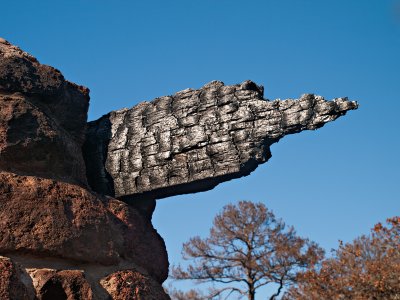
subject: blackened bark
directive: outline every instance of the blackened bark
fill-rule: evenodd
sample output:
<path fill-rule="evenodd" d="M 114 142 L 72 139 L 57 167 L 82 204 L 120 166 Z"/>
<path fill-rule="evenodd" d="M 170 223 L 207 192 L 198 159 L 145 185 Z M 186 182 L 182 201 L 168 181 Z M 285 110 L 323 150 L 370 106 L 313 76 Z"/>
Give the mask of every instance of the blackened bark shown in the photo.
<path fill-rule="evenodd" d="M 271 101 L 263 99 L 263 88 L 250 81 L 246 81 L 239 85 L 225 86 L 222 82 L 214 81 L 197 90 L 187 89 L 172 96 L 161 97 L 149 102 L 143 102 L 130 109 L 124 109 L 112 112 L 93 122 L 88 124 L 87 142 L 84 148 L 85 157 L 87 164 L 87 175 L 94 190 L 131 201 L 162 198 L 179 194 L 198 192 L 211 189 L 221 182 L 248 175 L 260 164 L 264 163 L 271 157 L 270 146 L 286 135 L 306 130 L 314 130 L 358 107 L 357 103 L 346 98 L 337 98 L 332 101 L 325 101 L 323 97 L 307 94 L 296 100 Z"/>

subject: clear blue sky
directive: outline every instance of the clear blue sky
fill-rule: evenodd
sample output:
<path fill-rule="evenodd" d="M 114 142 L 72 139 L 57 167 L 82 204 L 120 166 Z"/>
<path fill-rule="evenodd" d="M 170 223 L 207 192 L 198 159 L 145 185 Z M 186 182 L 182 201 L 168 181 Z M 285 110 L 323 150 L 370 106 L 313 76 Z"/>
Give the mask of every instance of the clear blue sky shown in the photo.
<path fill-rule="evenodd" d="M 400 133 L 400 0 L 290 0 L 259 0 L 255 1 L 213 0 L 105 1 L 83 0 L 43 1 L 3 1 L 1 5 L 0 35 L 34 55 L 42 62 L 59 68 L 68 80 L 90 87 L 91 91 L 90 121 L 112 110 L 133 106 L 143 100 L 174 93 L 187 87 L 198 88 L 215 78 L 233 85 L 249 78 L 265 86 L 265 98 L 295 98 L 304 93 L 315 93 L 329 98 L 347 96 L 361 104 L 359 109 L 317 131 L 288 136 L 272 147 L 273 158 L 248 177 L 222 184 L 212 191 L 164 199 L 158 202 L 153 224 L 165 239 L 172 264 L 179 262 L 182 243 L 195 234 L 206 235 L 214 216 L 225 204 L 243 199 L 263 202 L 302 235 L 315 241 L 327 249 L 336 247 L 338 238 L 348 242 L 362 233 L 367 233 L 373 224 L 400 213 Z"/>

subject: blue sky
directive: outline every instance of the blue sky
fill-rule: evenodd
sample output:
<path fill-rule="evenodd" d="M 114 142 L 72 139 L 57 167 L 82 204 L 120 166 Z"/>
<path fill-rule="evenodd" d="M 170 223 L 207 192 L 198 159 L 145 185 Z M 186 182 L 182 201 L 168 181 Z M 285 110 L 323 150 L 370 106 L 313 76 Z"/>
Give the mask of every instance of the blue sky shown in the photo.
<path fill-rule="evenodd" d="M 60 69 L 68 80 L 90 87 L 91 93 L 90 121 L 112 110 L 133 106 L 139 102 L 174 93 L 187 87 L 198 88 L 212 80 L 221 80 L 230 85 L 249 79 L 265 86 L 265 98 L 295 98 L 304 93 L 316 93 L 328 98 L 347 96 L 360 102 L 360 108 L 317 131 L 302 133 L 287 137 L 272 147 L 272 159 L 248 177 L 222 184 L 211 191 L 159 200 L 153 220 L 154 225 L 166 241 L 171 263 L 179 262 L 182 243 L 195 234 L 205 236 L 215 215 L 225 204 L 241 200 L 261 201 L 296 229 L 298 233 L 315 241 L 328 250 L 337 246 L 337 240 L 349 241 L 363 233 L 367 233 L 374 223 L 399 214 L 400 201 L 400 137 L 399 133 L 400 89 L 400 0 L 367 1 L 363 0 L 256 0 L 252 1 L 218 0 L 100 1 L 88 0 L 43 1 L 7 1 L 1 4 L 0 35 L 35 56 L 42 62 Z"/>

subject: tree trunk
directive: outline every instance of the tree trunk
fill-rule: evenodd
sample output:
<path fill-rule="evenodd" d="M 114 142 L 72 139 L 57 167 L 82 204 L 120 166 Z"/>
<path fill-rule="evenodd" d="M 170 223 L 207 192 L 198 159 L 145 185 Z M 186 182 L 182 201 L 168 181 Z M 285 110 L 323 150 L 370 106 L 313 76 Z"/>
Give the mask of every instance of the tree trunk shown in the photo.
<path fill-rule="evenodd" d="M 255 290 L 253 286 L 252 285 L 249 289 L 248 298 L 250 300 L 255 300 Z"/>

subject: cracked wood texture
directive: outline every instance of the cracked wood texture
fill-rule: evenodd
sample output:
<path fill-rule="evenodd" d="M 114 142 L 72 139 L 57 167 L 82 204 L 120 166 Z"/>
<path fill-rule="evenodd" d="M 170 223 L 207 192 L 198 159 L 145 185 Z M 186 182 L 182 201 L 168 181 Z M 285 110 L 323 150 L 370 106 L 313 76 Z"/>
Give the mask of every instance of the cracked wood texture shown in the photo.
<path fill-rule="evenodd" d="M 161 97 L 149 102 L 143 102 L 131 108 L 114 111 L 93 122 L 89 122 L 84 152 L 89 183 L 95 191 L 130 201 L 157 199 L 174 195 L 208 190 L 225 181 L 248 175 L 260 164 L 264 163 L 271 157 L 270 146 L 286 135 L 306 130 L 314 130 L 358 107 L 358 103 L 344 98 L 337 98 L 332 101 L 326 101 L 323 97 L 305 93 L 300 99 L 293 99 L 269 101 L 263 98 L 263 88 L 248 80 L 241 84 L 228 86 L 219 81 L 214 81 L 197 90 L 187 89 L 170 96 Z"/>

